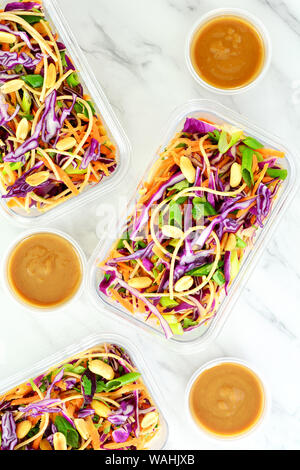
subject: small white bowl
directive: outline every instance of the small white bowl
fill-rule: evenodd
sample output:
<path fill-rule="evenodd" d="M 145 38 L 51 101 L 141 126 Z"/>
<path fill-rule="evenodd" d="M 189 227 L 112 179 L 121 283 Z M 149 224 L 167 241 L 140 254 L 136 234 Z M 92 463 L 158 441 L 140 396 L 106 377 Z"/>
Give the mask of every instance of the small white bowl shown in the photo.
<path fill-rule="evenodd" d="M 230 442 L 242 439 L 248 437 L 258 431 L 266 422 L 270 412 L 271 406 L 271 398 L 269 389 L 262 377 L 261 373 L 254 367 L 245 361 L 237 358 L 227 357 L 223 357 L 209 362 L 201 366 L 192 376 L 188 383 L 185 394 L 185 408 L 190 422 L 194 429 L 198 431 L 201 435 L 211 439 L 214 441 L 223 442 Z M 190 410 L 189 400 L 192 387 L 197 378 L 205 371 L 224 363 L 237 364 L 245 367 L 254 373 L 260 381 L 264 394 L 264 408 L 258 421 L 253 426 L 243 433 L 231 436 L 224 436 L 215 434 L 198 425 L 195 421 Z"/>
<path fill-rule="evenodd" d="M 271 62 L 272 52 L 272 45 L 269 33 L 262 22 L 252 14 L 242 9 L 236 8 L 219 8 L 211 11 L 201 17 L 192 28 L 187 40 L 185 54 L 188 68 L 192 76 L 198 83 L 208 90 L 217 93 L 225 95 L 231 95 L 241 93 L 250 90 L 262 80 L 269 68 Z M 216 87 L 210 84 L 201 78 L 193 66 L 191 58 L 191 49 L 194 38 L 199 29 L 213 19 L 225 16 L 233 16 L 238 17 L 247 21 L 257 30 L 263 40 L 265 51 L 265 60 L 261 71 L 257 77 L 251 82 L 244 86 L 238 87 L 239 88 L 225 89 Z"/>
<path fill-rule="evenodd" d="M 2 261 L 2 276 L 3 284 L 7 294 L 20 306 L 33 313 L 37 313 L 47 314 L 60 312 L 75 302 L 82 294 L 85 283 L 86 273 L 86 258 L 84 252 L 76 241 L 67 234 L 59 230 L 48 228 L 35 228 L 35 229 L 23 232 L 16 238 L 11 243 L 7 250 L 6 255 Z M 13 251 L 20 242 L 31 236 L 40 233 L 48 233 L 60 236 L 72 245 L 80 260 L 82 273 L 82 277 L 80 285 L 74 295 L 68 300 L 60 304 L 56 307 L 38 307 L 30 304 L 20 298 L 14 291 L 10 285 L 7 274 L 8 262 Z"/>

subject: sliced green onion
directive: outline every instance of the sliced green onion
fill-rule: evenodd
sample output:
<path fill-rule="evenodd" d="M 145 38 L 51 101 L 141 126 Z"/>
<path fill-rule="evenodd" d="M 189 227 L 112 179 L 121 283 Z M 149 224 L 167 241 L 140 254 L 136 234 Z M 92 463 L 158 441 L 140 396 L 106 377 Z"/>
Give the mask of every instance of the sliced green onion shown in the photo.
<path fill-rule="evenodd" d="M 169 225 L 171 225 L 174 223 L 175 223 L 180 227 L 182 227 L 182 214 L 180 206 L 176 201 L 171 201 L 171 202 L 169 206 Z"/>
<path fill-rule="evenodd" d="M 93 115 L 97 114 L 96 113 L 96 111 L 92 102 L 88 101 L 89 102 L 86 102 L 90 108 L 92 112 Z M 84 109 L 84 114 L 88 119 L 89 115 L 88 112 L 85 106 Z"/>
<path fill-rule="evenodd" d="M 228 138 L 228 134 L 223 130 L 221 134 L 219 139 L 218 146 L 219 152 L 223 154 L 225 153 L 241 139 L 243 135 L 243 131 L 237 131 L 233 133 L 232 134 L 229 140 Z"/>
<path fill-rule="evenodd" d="M 287 178 L 288 174 L 287 170 L 285 169 L 268 169 L 266 173 L 269 176 L 273 178 L 278 178 L 282 180 L 284 180 Z"/>
<path fill-rule="evenodd" d="M 246 242 L 243 241 L 240 237 L 236 236 L 236 247 L 239 248 L 246 248 L 247 246 Z"/>
<path fill-rule="evenodd" d="M 178 324 L 170 324 L 170 327 L 174 335 L 182 336 L 184 333 L 183 327 L 182 327 L 181 323 L 176 323 Z"/>
<path fill-rule="evenodd" d="M 207 202 L 206 198 L 201 198 L 195 197 L 193 200 L 193 207 L 192 214 L 194 219 L 197 220 L 201 219 L 203 217 L 207 217 L 215 215 L 217 215 L 217 213 L 213 206 L 208 202 Z"/>
<path fill-rule="evenodd" d="M 254 182 L 254 178 L 252 169 L 253 161 L 253 150 L 245 146 L 241 146 L 240 149 L 242 153 L 242 175 L 245 182 L 250 189 L 253 186 Z"/>
<path fill-rule="evenodd" d="M 80 82 L 78 76 L 76 72 L 73 72 L 72 74 L 67 77 L 67 82 L 69 85 L 69 86 L 74 88 L 80 84 Z"/>
<path fill-rule="evenodd" d="M 265 147 L 262 144 L 255 139 L 251 137 L 247 137 L 247 138 L 243 140 L 243 143 L 247 146 L 254 150 L 255 150 Z"/>
<path fill-rule="evenodd" d="M 176 315 L 163 315 L 163 318 L 167 321 L 169 325 L 176 325 L 178 323 L 178 319 L 177 319 Z"/>
<path fill-rule="evenodd" d="M 209 264 L 207 264 L 201 267 L 197 268 L 194 269 L 187 273 L 187 275 L 198 277 L 208 276 L 211 271 L 212 267 L 213 267 L 213 263 Z M 221 260 L 218 265 L 218 268 L 222 267 L 224 264 L 223 260 L 222 262 Z"/>
<path fill-rule="evenodd" d="M 238 257 L 237 251 L 235 250 L 234 249 L 231 253 L 230 263 L 231 265 L 230 274 L 231 272 L 231 281 L 235 279 L 239 272 L 240 267 L 240 263 Z"/>
<path fill-rule="evenodd" d="M 226 283 L 225 278 L 223 272 L 220 270 L 219 270 L 214 274 L 213 279 L 216 283 L 217 285 L 222 286 Z"/>
<path fill-rule="evenodd" d="M 32 25 L 37 23 L 41 21 L 43 18 L 39 16 L 31 15 L 18 15 L 27 22 Z"/>
<path fill-rule="evenodd" d="M 183 180 L 183 181 L 176 184 L 172 187 L 168 188 L 168 191 L 172 191 L 175 190 L 179 192 L 190 187 L 190 185 L 188 181 L 187 180 Z"/>
<path fill-rule="evenodd" d="M 179 303 L 174 300 L 173 300 L 168 297 L 162 297 L 160 301 L 160 305 L 165 308 L 173 308 L 179 305 Z"/>
<path fill-rule="evenodd" d="M 80 169 L 80 167 L 78 164 L 76 168 L 73 167 L 73 165 L 69 165 L 65 170 L 66 173 L 72 175 L 81 174 L 85 174 L 87 173 L 87 169 Z"/>
<path fill-rule="evenodd" d="M 141 374 L 139 373 L 132 372 L 127 374 L 123 376 L 116 379 L 114 379 L 106 383 L 106 391 L 111 391 L 128 384 L 134 382 L 140 378 Z"/>

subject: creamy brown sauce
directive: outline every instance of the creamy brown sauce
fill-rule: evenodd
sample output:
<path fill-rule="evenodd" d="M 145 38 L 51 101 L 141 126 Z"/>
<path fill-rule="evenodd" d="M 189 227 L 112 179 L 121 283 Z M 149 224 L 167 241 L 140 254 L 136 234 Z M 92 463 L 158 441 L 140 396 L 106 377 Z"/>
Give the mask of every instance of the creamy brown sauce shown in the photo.
<path fill-rule="evenodd" d="M 49 233 L 39 233 L 28 237 L 22 241 L 16 246 L 11 255 L 8 262 L 7 273 L 10 286 L 13 292 L 24 302 L 33 306 L 43 308 L 59 306 L 69 300 L 77 291 L 80 285 L 82 278 L 82 268 L 79 256 L 70 242 L 58 235 Z"/>
<path fill-rule="evenodd" d="M 224 363 L 204 371 L 196 380 L 193 385 L 190 393 L 189 404 L 191 413 L 196 423 L 210 433 L 215 435 L 231 437 L 245 433 L 255 425 L 261 417 L 264 409 L 265 401 L 265 396 L 263 387 L 259 378 L 249 369 L 241 365 L 233 363 Z"/>
<path fill-rule="evenodd" d="M 234 16 L 225 16 L 213 19 L 200 28 L 195 35 L 191 48 L 191 58 L 194 69 L 201 78 L 209 84 L 215 87 L 225 89 L 232 89 L 244 86 L 252 82 L 260 73 L 263 67 L 265 59 L 265 47 L 262 38 L 254 26 L 245 20 Z"/>

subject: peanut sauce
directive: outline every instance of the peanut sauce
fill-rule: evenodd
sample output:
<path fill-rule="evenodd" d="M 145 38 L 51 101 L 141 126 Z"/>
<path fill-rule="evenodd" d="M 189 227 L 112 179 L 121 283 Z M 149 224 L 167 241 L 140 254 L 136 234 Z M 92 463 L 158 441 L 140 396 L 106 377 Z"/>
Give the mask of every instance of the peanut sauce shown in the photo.
<path fill-rule="evenodd" d="M 233 89 L 242 87 L 247 85 L 256 79 L 262 70 L 265 59 L 265 47 L 262 37 L 252 24 L 241 18 L 233 16 L 224 16 L 212 19 L 202 26 L 195 35 L 191 47 L 191 58 L 193 66 L 197 74 L 207 83 L 217 88 L 226 89 Z"/>
<path fill-rule="evenodd" d="M 79 255 L 71 243 L 64 238 L 56 234 L 48 233 L 37 233 L 26 238 L 19 243 L 14 249 L 9 259 L 7 269 L 8 281 L 11 288 L 15 295 L 22 301 L 35 307 L 43 308 L 56 307 L 66 302 L 72 298 L 79 288 L 82 278 L 82 267 Z"/>
<path fill-rule="evenodd" d="M 213 435 L 224 437 L 232 437 L 244 434 L 256 425 L 260 419 L 264 410 L 265 402 L 265 396 L 264 389 L 260 380 L 254 372 L 248 368 L 236 363 L 224 363 L 203 371 L 195 381 L 190 392 L 189 403 L 191 413 L 197 425 Z"/>

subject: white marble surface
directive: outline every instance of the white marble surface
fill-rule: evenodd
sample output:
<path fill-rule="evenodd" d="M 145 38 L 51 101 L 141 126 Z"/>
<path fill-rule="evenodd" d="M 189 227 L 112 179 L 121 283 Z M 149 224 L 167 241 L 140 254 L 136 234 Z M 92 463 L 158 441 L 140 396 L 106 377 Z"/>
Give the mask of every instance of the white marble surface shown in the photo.
<path fill-rule="evenodd" d="M 130 195 L 159 142 L 157 137 L 175 107 L 192 98 L 211 98 L 219 101 L 287 141 L 292 140 L 297 148 L 300 128 L 300 6 L 299 0 L 151 0 L 85 0 L 58 0 L 80 44 L 106 93 L 132 144 L 133 150 L 133 166 L 119 194 Z M 299 193 L 288 210 L 235 307 L 229 320 L 217 341 L 205 351 L 191 356 L 183 356 L 174 353 L 165 345 L 157 344 L 151 337 L 131 327 L 122 325 L 91 307 L 85 296 L 63 314 L 48 317 L 41 314 L 29 315 L 7 298 L 1 285 L 0 379 L 29 367 L 33 363 L 94 332 L 109 331 L 119 332 L 134 341 L 142 352 L 159 385 L 170 430 L 167 449 L 219 449 L 223 448 L 268 449 L 300 449 L 300 266 L 299 241 L 300 197 Z M 185 65 L 184 54 L 185 39 L 190 27 L 200 16 L 211 8 L 234 6 L 247 9 L 260 17 L 270 32 L 274 49 L 271 69 L 264 81 L 248 93 L 231 97 L 219 97 L 200 88 L 189 75 Z M 270 386 L 273 402 L 269 420 L 260 432 L 244 440 L 228 444 L 211 442 L 194 432 L 188 424 L 184 409 L 184 393 L 188 379 L 202 363 L 220 356 L 236 356 L 250 361 L 263 371 Z M 89 257 L 95 246 L 101 225 L 96 215 L 99 202 L 81 211 L 80 217 L 68 217 L 58 221 L 53 225 L 76 237 Z M 0 247 L 2 257 L 9 242 L 21 230 L 10 224 L 1 216 Z"/>

